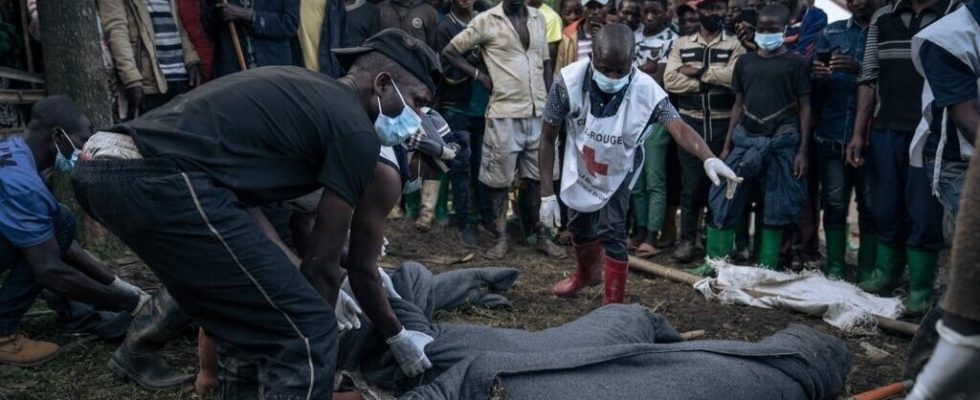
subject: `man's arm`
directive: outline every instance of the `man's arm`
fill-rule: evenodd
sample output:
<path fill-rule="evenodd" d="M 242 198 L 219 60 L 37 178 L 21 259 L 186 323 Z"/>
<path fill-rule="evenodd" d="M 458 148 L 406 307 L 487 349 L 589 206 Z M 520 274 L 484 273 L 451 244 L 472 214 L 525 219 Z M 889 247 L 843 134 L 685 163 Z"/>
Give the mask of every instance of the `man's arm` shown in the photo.
<path fill-rule="evenodd" d="M 708 65 L 700 79 L 701 82 L 726 87 L 731 87 L 735 66 L 738 60 L 747 51 L 742 46 L 736 45 L 731 52 L 727 63 L 723 66 L 714 66 Z"/>
<path fill-rule="evenodd" d="M 401 183 L 399 173 L 385 164 L 378 163 L 375 169 L 374 179 L 367 189 L 356 207 L 351 224 L 350 241 L 347 262 L 347 268 L 350 285 L 358 302 L 366 315 L 385 339 L 399 334 L 402 328 L 391 307 L 385 290 L 378 274 L 377 261 L 383 242 L 384 228 L 387 214 L 396 203 L 400 192 Z"/>
<path fill-rule="evenodd" d="M 102 262 L 97 260 L 87 253 L 76 241 L 73 241 L 70 247 L 63 257 L 63 261 L 101 284 L 111 284 L 115 278 L 114 274 L 110 273 Z"/>
<path fill-rule="evenodd" d="M 974 100 L 960 103 L 950 107 L 950 115 L 963 137 L 971 143 L 976 142 L 976 133 L 980 125 L 980 103 L 975 98 Z"/>
<path fill-rule="evenodd" d="M 665 126 L 667 130 L 679 146 L 702 161 L 715 157 L 701 136 L 680 118 L 675 118 Z"/>
<path fill-rule="evenodd" d="M 296 36 L 299 25 L 299 0 L 277 0 L 280 4 L 279 10 L 273 11 L 254 10 L 254 16 L 251 26 L 254 33 L 257 37 L 262 37 L 280 39 L 286 39 Z"/>
<path fill-rule="evenodd" d="M 850 165 L 855 166 L 863 165 L 864 161 L 862 153 L 866 145 L 866 140 L 867 130 L 870 124 L 875 103 L 875 90 L 870 84 L 859 84 L 857 91 L 857 95 L 855 119 L 851 141 L 846 149 L 846 160 Z"/>
<path fill-rule="evenodd" d="M 926 79 L 933 93 L 935 106 L 949 109 L 950 117 L 964 138 L 973 143 L 980 116 L 978 112 L 980 106 L 977 96 L 977 81 L 976 72 L 968 65 L 945 49 L 927 40 L 922 43 L 917 58 L 917 67 L 921 65 L 921 72 Z"/>
<path fill-rule="evenodd" d="M 798 103 L 801 135 L 799 148 L 794 163 L 794 174 L 797 178 L 801 178 L 807 173 L 807 161 L 811 127 L 810 123 L 811 117 L 810 95 L 804 95 L 799 98 Z"/>
<path fill-rule="evenodd" d="M 546 90 L 550 90 L 553 83 L 553 65 L 551 59 L 544 61 L 543 69 L 544 71 L 544 81 L 546 86 Z"/>
<path fill-rule="evenodd" d="M 108 44 L 120 82 L 124 87 L 128 88 L 141 85 L 142 76 L 136 62 L 136 54 L 130 42 L 130 36 L 126 3 L 122 0 L 98 0 L 98 6 L 103 28 L 106 33 Z"/>
<path fill-rule="evenodd" d="M 729 126 L 724 145 L 722 153 L 719 157 L 723 160 L 727 159 L 728 156 L 732 149 L 732 140 L 734 131 L 741 120 L 743 112 L 743 94 L 736 91 L 735 98 L 730 115 Z"/>
<path fill-rule="evenodd" d="M 539 150 L 538 165 L 541 182 L 554 182 L 553 170 L 555 163 L 555 147 L 556 139 L 560 130 L 560 126 L 554 125 L 544 121 L 542 128 Z M 554 185 L 548 184 L 540 184 L 541 197 L 546 197 L 554 195 Z"/>
<path fill-rule="evenodd" d="M 293 263 L 296 268 L 300 268 L 302 261 L 282 240 L 275 228 L 265 215 L 260 208 L 254 207 L 249 209 L 249 212 L 255 220 L 260 229 L 265 235 L 269 239 L 280 248 L 287 257 Z M 301 238 L 296 238 L 296 240 L 304 240 Z"/>
<path fill-rule="evenodd" d="M 682 45 L 689 39 L 681 38 L 674 45 L 669 53 L 667 63 L 663 73 L 663 81 L 665 90 L 671 93 L 678 94 L 688 94 L 700 92 L 700 85 L 698 81 L 689 77 L 681 72 L 681 68 L 685 67 L 680 56 Z"/>
<path fill-rule="evenodd" d="M 316 219 L 313 230 L 308 240 L 308 248 L 300 267 L 302 273 L 331 306 L 335 306 L 341 281 L 340 262 L 344 241 L 339 238 L 347 237 L 354 208 L 338 194 L 328 188 L 323 191 L 318 207 Z"/>
<path fill-rule="evenodd" d="M 85 274 L 67 265 L 62 261 L 59 244 L 54 237 L 37 245 L 20 249 L 36 280 L 41 286 L 63 295 L 71 299 L 89 303 L 112 310 L 133 312 L 139 303 L 139 296 L 133 293 L 118 289 L 99 282 Z"/>

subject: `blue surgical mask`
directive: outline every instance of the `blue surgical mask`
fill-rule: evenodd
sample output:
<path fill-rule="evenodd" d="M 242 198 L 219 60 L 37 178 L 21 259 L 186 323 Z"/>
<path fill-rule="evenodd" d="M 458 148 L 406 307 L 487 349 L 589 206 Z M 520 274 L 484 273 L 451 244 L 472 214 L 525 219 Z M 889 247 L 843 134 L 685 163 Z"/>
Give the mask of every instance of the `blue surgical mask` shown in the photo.
<path fill-rule="evenodd" d="M 623 89 L 629 82 L 630 74 L 625 75 L 618 79 L 613 79 L 606 76 L 597 70 L 593 64 L 592 69 L 592 78 L 600 90 L 606 93 L 611 94 L 616 93 Z"/>
<path fill-rule="evenodd" d="M 71 139 L 63 129 L 57 128 L 58 132 L 66 138 L 73 149 L 70 158 L 64 156 L 59 147 L 56 139 L 54 142 L 57 152 L 55 162 L 55 166 L 59 171 L 67 173 L 72 171 L 77 162 L 81 152 L 74 144 Z"/>
<path fill-rule="evenodd" d="M 393 80 L 392 83 L 404 106 L 400 114 L 395 117 L 390 117 L 384 114 L 381 107 L 380 97 L 378 98 L 379 112 L 374 124 L 375 129 L 378 136 L 384 146 L 393 146 L 403 142 L 418 131 L 421 127 L 421 119 L 417 113 L 408 106 Z"/>
<path fill-rule="evenodd" d="M 784 33 L 756 33 L 754 37 L 754 42 L 762 49 L 768 52 L 771 52 L 781 47 L 784 42 Z"/>

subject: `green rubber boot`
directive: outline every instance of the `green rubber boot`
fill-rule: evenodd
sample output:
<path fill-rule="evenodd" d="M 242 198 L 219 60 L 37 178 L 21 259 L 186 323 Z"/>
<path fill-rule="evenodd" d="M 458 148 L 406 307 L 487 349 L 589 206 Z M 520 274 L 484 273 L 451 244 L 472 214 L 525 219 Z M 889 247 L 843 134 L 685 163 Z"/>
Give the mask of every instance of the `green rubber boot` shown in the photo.
<path fill-rule="evenodd" d="M 738 221 L 736 227 L 734 235 L 734 242 L 733 259 L 737 261 L 747 261 L 752 255 L 752 250 L 750 240 L 748 214 L 744 214 Z"/>
<path fill-rule="evenodd" d="M 892 290 L 896 287 L 904 267 L 905 253 L 903 249 L 889 246 L 882 243 L 878 243 L 877 248 L 877 255 L 875 264 L 869 278 L 860 282 L 858 286 L 863 290 L 870 293 L 881 294 L 890 294 Z"/>
<path fill-rule="evenodd" d="M 779 264 L 780 249 L 782 242 L 783 232 L 782 228 L 770 229 L 764 227 L 761 231 L 761 247 L 759 255 L 759 266 L 771 270 L 775 270 Z"/>
<path fill-rule="evenodd" d="M 418 218 L 420 213 L 421 201 L 421 190 L 415 192 L 404 195 L 405 199 L 405 214 L 406 218 L 413 220 Z"/>
<path fill-rule="evenodd" d="M 877 253 L 877 236 L 873 233 L 860 233 L 860 243 L 858 251 L 858 282 L 862 282 L 870 279 L 873 271 Z"/>
<path fill-rule="evenodd" d="M 709 276 L 713 274 L 714 270 L 707 261 L 710 259 L 726 259 L 731 252 L 735 233 L 733 229 L 715 229 L 708 226 L 707 232 L 706 261 L 698 267 L 686 271 L 699 276 Z"/>
<path fill-rule="evenodd" d="M 449 210 L 448 206 L 449 198 L 449 181 L 448 174 L 444 174 L 440 179 L 440 186 L 438 194 L 438 198 L 435 209 L 436 222 L 443 225 L 449 222 Z"/>
<path fill-rule="evenodd" d="M 846 231 L 837 229 L 829 229 L 825 231 L 827 259 L 824 272 L 828 277 L 836 279 L 843 279 L 846 273 L 845 259 L 846 245 Z"/>
<path fill-rule="evenodd" d="M 917 250 L 909 248 L 907 252 L 908 260 L 909 282 L 909 294 L 903 303 L 907 315 L 921 315 L 925 313 L 932 304 L 932 298 L 933 286 L 937 275 L 938 259 L 938 253 L 929 251 Z"/>

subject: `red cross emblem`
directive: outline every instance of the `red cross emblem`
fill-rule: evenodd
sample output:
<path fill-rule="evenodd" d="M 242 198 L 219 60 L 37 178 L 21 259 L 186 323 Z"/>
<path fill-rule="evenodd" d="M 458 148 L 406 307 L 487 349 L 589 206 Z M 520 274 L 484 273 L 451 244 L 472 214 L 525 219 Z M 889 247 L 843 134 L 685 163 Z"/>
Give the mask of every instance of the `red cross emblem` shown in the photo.
<path fill-rule="evenodd" d="M 607 175 L 608 169 L 608 164 L 599 163 L 595 159 L 595 150 L 588 146 L 583 146 L 583 150 L 582 150 L 586 165 L 588 171 L 591 176 L 595 177 L 596 173 L 603 175 Z"/>

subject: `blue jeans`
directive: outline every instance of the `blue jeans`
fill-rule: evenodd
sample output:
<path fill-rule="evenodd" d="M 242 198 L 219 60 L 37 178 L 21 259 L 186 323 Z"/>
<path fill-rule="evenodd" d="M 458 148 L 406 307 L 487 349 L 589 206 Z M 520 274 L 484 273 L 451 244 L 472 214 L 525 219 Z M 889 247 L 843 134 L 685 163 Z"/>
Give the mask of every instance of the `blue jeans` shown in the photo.
<path fill-rule="evenodd" d="M 813 171 L 820 174 L 820 190 L 823 213 L 823 225 L 826 230 L 844 230 L 846 223 L 852 190 L 855 194 L 859 217 L 859 227 L 862 234 L 875 232 L 875 221 L 872 212 L 873 205 L 871 191 L 870 171 L 871 167 L 867 165 L 855 168 L 847 164 L 845 158 L 845 152 L 846 144 L 830 141 L 816 142 L 819 156 L 818 167 L 820 171 Z"/>
<path fill-rule="evenodd" d="M 4 237 L 0 235 L 0 273 L 10 271 L 0 288 L 0 335 L 9 335 L 18 332 L 23 315 L 31 308 L 42 288 L 36 283 L 32 272 L 20 250 Z M 68 250 L 75 236 L 77 226 L 74 214 L 61 204 L 60 211 L 53 218 L 56 239 L 63 254 Z"/>
<path fill-rule="evenodd" d="M 937 190 L 939 194 L 939 201 L 945 210 L 954 221 L 957 216 L 959 211 L 961 194 L 966 181 L 966 172 L 970 161 L 956 161 L 942 160 L 940 167 L 940 172 Z M 934 178 L 934 162 L 927 162 L 924 166 L 925 173 L 929 180 L 930 185 Z"/>
<path fill-rule="evenodd" d="M 870 151 L 870 159 L 872 170 L 872 196 L 875 200 L 875 220 L 879 242 L 892 247 L 908 246 L 914 248 L 931 251 L 939 251 L 943 246 L 942 223 L 942 207 L 931 194 L 930 182 L 924 168 L 914 168 L 909 166 L 909 147 L 913 132 L 909 131 L 903 132 L 876 128 L 872 133 Z"/>

